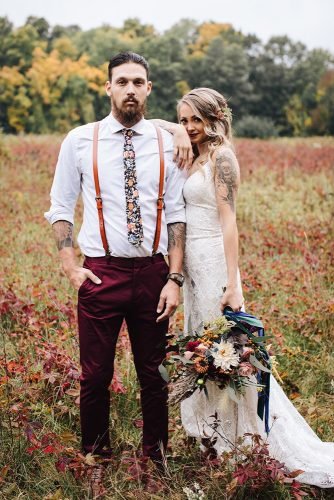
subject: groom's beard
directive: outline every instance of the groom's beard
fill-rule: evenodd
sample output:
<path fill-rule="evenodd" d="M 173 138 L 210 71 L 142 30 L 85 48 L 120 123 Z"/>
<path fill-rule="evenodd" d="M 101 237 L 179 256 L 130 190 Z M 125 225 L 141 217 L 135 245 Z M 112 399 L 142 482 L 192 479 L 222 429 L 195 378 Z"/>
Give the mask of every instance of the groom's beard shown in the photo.
<path fill-rule="evenodd" d="M 114 100 L 111 97 L 112 105 L 112 109 L 114 117 L 123 125 L 128 128 L 132 126 L 138 122 L 142 119 L 146 112 L 146 102 L 141 104 L 134 98 L 127 98 L 123 103 L 123 107 L 119 108 Z M 129 109 L 126 109 L 126 105 L 129 100 L 135 104 Z"/>

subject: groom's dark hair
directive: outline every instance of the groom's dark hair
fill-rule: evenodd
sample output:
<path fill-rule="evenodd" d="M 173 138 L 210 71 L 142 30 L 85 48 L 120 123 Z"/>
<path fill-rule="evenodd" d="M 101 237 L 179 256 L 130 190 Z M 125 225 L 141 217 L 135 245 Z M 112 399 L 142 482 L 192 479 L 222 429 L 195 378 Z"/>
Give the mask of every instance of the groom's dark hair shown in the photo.
<path fill-rule="evenodd" d="M 129 63 L 131 62 L 142 65 L 146 69 L 147 79 L 149 79 L 149 65 L 146 59 L 142 56 L 138 54 L 131 52 L 122 52 L 113 57 L 109 62 L 108 69 L 108 78 L 110 82 L 112 78 L 112 69 L 125 63 Z"/>

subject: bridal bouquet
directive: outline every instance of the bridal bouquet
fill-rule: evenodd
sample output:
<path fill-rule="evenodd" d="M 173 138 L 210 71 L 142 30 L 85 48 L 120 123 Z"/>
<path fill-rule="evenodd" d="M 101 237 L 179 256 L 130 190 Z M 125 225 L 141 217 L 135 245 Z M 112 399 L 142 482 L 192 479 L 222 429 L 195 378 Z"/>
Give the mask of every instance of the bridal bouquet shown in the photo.
<path fill-rule="evenodd" d="M 269 392 L 269 378 L 271 370 L 270 357 L 264 345 L 266 339 L 262 323 L 258 318 L 243 312 L 235 313 L 227 307 L 222 316 L 209 323 L 202 325 L 201 331 L 179 338 L 167 349 L 175 354 L 169 356 L 167 363 L 174 367 L 170 388 L 170 403 L 177 403 L 188 397 L 196 390 L 207 392 L 206 384 L 209 380 L 215 382 L 219 388 L 228 390 L 231 398 L 237 402 L 247 386 L 256 386 L 259 392 L 259 401 L 258 410 L 259 414 L 263 419 L 263 411 L 268 402 Z"/>

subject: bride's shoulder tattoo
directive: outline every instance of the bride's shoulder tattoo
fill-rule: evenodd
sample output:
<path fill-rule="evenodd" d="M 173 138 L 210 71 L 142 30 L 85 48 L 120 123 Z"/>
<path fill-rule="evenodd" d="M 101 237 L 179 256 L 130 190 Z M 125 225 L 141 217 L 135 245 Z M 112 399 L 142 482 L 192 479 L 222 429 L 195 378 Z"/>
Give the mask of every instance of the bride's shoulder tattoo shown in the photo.
<path fill-rule="evenodd" d="M 53 229 L 58 250 L 67 247 L 74 247 L 73 232 L 73 225 L 67 221 L 61 220 L 53 223 Z"/>
<path fill-rule="evenodd" d="M 215 166 L 215 178 L 217 194 L 220 200 L 226 203 L 228 203 L 233 211 L 235 210 L 235 198 L 238 186 L 239 169 L 237 160 L 233 151 L 228 148 L 223 148 L 217 152 Z"/>

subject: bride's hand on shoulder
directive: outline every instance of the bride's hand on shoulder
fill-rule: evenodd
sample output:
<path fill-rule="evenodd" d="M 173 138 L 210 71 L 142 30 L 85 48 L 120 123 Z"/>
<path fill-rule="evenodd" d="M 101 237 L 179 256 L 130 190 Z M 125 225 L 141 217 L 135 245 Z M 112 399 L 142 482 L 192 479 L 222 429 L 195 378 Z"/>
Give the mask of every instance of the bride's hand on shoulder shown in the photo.
<path fill-rule="evenodd" d="M 173 135 L 173 142 L 174 146 L 173 151 L 173 161 L 177 164 L 179 168 L 191 168 L 193 161 L 193 151 L 190 139 L 187 131 L 184 126 L 176 123 L 160 119 L 151 119 L 150 121 L 168 132 Z"/>
<path fill-rule="evenodd" d="M 193 162 L 193 151 L 189 136 L 186 130 L 183 125 L 175 125 L 173 134 L 174 146 L 174 151 L 173 160 L 178 164 L 179 168 L 190 168 Z"/>
<path fill-rule="evenodd" d="M 223 311 L 225 307 L 230 306 L 233 310 L 235 312 L 241 311 L 244 305 L 244 299 L 241 290 L 237 287 L 227 287 L 224 292 L 222 297 L 221 304 L 221 310 Z"/>

